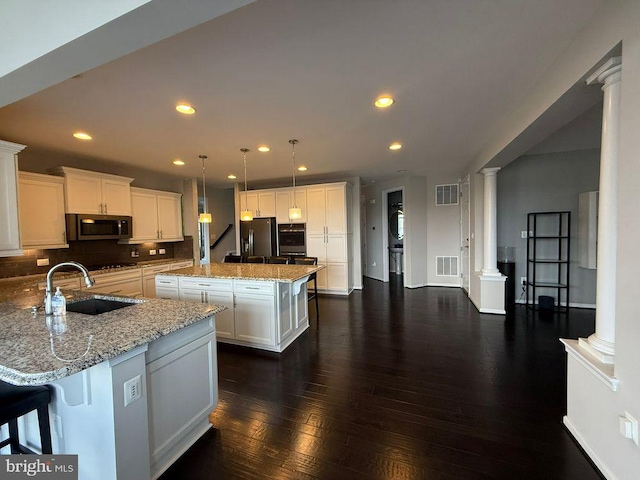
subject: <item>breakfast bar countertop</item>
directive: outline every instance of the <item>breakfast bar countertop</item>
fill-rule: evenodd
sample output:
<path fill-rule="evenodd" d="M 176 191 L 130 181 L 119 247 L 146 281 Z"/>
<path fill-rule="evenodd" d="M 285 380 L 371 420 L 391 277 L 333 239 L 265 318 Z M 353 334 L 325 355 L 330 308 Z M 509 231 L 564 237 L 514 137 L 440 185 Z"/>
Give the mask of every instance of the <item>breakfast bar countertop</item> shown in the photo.
<path fill-rule="evenodd" d="M 133 304 L 127 307 L 96 315 L 91 315 L 69 312 L 63 317 L 46 316 L 41 308 L 34 314 L 29 305 L 42 305 L 42 292 L 29 283 L 21 285 L 14 281 L 4 285 L 4 295 L 0 295 L 0 356 L 0 380 L 17 385 L 35 385 L 44 384 L 68 376 L 115 357 L 225 310 L 223 306 L 157 299 L 141 299 L 91 294 L 91 290 L 74 292 L 67 304 L 89 298 L 110 299 Z M 20 297 L 10 297 L 10 292 Z"/>
<path fill-rule="evenodd" d="M 166 272 L 160 275 L 202 278 L 217 278 L 241 280 L 245 280 L 268 281 L 286 283 L 293 283 L 325 268 L 325 265 L 294 265 L 272 264 L 234 263 L 213 263 L 205 265 L 197 266 Z"/>

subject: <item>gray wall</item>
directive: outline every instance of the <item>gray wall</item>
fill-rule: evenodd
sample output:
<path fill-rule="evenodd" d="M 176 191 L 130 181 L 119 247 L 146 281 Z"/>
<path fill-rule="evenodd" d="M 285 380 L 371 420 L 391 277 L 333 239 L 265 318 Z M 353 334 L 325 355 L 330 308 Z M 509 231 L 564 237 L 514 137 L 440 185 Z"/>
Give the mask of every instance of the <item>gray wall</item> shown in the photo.
<path fill-rule="evenodd" d="M 566 210 L 571 211 L 570 303 L 591 306 L 595 305 L 595 293 L 596 271 L 579 267 L 578 238 L 578 193 L 597 190 L 599 177 L 599 149 L 524 156 L 519 158 L 498 172 L 498 246 L 506 246 L 515 247 L 516 265 L 516 300 L 520 297 L 522 290 L 518 280 L 526 275 L 526 239 L 521 238 L 521 231 L 527 231 L 527 214 L 531 212 L 554 211 Z M 540 294 L 551 294 L 541 290 Z"/>
<path fill-rule="evenodd" d="M 218 236 L 222 234 L 229 224 L 235 225 L 234 194 L 234 190 L 231 188 L 224 189 L 207 187 L 208 205 L 209 210 L 212 215 L 212 222 L 209 229 L 210 233 L 210 240 L 209 245 L 211 245 L 217 240 Z M 235 226 L 218 245 L 210 253 L 210 262 L 221 262 L 227 251 L 235 251 L 236 247 L 235 238 Z"/>

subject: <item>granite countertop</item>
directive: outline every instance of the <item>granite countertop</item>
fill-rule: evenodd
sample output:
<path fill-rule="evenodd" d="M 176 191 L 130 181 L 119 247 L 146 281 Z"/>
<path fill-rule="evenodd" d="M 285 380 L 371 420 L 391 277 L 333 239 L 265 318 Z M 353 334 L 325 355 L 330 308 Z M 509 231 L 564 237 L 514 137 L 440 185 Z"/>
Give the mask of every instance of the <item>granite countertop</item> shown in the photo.
<path fill-rule="evenodd" d="M 158 299 L 140 299 L 91 294 L 90 290 L 73 292 L 68 304 L 88 298 L 113 299 L 132 303 L 131 306 L 94 316 L 68 312 L 62 319 L 45 315 L 41 307 L 34 315 L 31 310 L 30 305 L 42 305 L 43 292 L 37 289 L 37 282 L 14 279 L 0 283 L 0 360 L 0 380 L 17 385 L 35 385 L 44 384 L 70 375 L 112 358 L 225 310 L 223 306 Z"/>
<path fill-rule="evenodd" d="M 326 267 L 323 265 L 307 266 L 303 265 L 297 265 L 233 263 L 211 263 L 211 264 L 186 268 L 163 273 L 158 275 L 204 278 L 218 278 L 242 280 L 272 281 L 274 282 L 291 283 L 304 278 Z"/>

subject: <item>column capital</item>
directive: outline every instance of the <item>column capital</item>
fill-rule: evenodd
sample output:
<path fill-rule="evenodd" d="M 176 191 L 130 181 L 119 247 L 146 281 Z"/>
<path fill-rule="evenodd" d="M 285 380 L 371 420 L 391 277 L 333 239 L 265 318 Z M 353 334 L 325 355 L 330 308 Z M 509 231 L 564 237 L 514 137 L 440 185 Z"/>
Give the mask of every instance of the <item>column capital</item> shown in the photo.
<path fill-rule="evenodd" d="M 607 84 L 613 79 L 612 76 L 618 73 L 617 77 L 620 77 L 619 72 L 621 72 L 622 62 L 622 56 L 613 57 L 608 60 L 590 76 L 586 80 L 586 85 L 591 85 L 596 83 Z"/>
<path fill-rule="evenodd" d="M 497 172 L 502 168 L 500 167 L 492 167 L 488 168 L 483 168 L 480 173 L 481 173 L 485 176 L 493 176 L 497 174 Z"/>

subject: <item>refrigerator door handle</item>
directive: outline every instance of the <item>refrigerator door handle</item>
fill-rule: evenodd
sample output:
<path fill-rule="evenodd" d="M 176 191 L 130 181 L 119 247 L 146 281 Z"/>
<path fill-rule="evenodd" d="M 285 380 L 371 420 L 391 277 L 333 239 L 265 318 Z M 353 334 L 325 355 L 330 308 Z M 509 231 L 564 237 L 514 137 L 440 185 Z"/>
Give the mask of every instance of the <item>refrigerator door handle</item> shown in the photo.
<path fill-rule="evenodd" d="M 252 228 L 250 229 L 249 230 L 249 250 L 247 253 L 249 256 L 254 255 L 254 232 Z"/>

